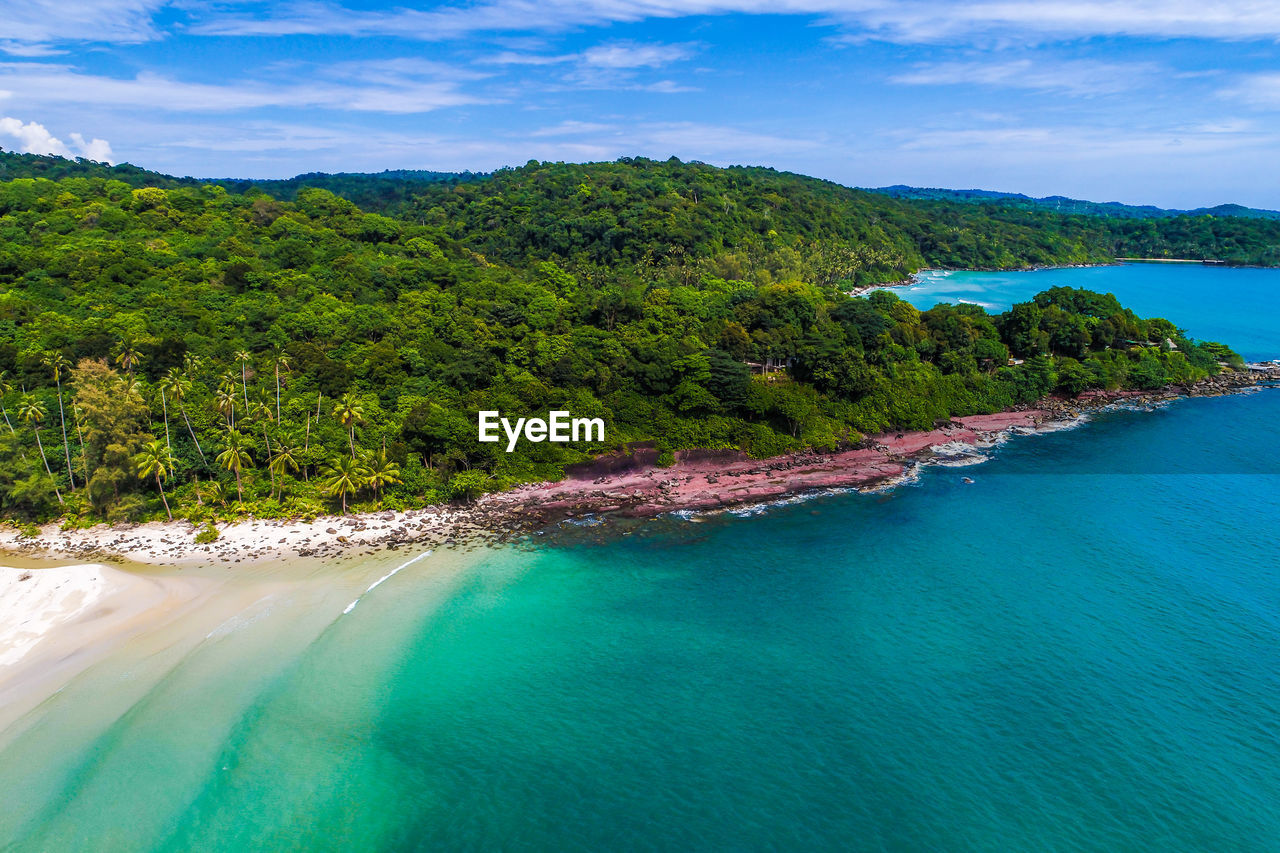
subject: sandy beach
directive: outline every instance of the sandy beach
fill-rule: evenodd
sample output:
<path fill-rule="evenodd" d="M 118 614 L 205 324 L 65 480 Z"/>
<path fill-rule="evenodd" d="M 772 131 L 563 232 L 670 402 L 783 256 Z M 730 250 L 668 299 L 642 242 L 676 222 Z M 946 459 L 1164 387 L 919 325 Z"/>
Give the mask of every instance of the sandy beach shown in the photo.
<path fill-rule="evenodd" d="M 1182 397 L 1226 394 L 1280 380 L 1280 366 L 1269 363 L 1184 386 L 1145 391 L 1088 391 L 1074 398 L 1050 397 L 1024 409 L 956 418 L 925 431 L 904 431 L 865 436 L 855 444 L 828 452 L 809 451 L 756 460 L 737 450 L 684 450 L 676 452 L 674 466 L 660 467 L 654 445 L 642 443 L 568 469 L 565 480 L 528 485 L 482 497 L 472 504 L 305 519 L 255 519 L 219 524 L 215 543 L 196 544 L 197 526 L 184 521 L 113 525 L 67 530 L 50 522 L 33 538 L 10 526 L 0 527 L 0 553 L 82 562 L 130 561 L 159 566 L 233 565 L 285 559 L 369 556 L 385 549 L 482 544 L 521 536 L 531 529 L 590 514 L 648 517 L 679 510 L 707 511 L 832 488 L 880 489 L 901 480 L 919 464 L 953 464 L 979 460 L 978 451 L 1015 434 L 1062 427 L 1099 408 L 1167 401 Z"/>

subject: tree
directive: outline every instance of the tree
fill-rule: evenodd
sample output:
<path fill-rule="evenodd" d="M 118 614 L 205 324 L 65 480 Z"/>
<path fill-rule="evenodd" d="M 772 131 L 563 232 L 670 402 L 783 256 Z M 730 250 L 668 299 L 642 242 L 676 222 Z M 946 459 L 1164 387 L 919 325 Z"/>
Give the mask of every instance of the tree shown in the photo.
<path fill-rule="evenodd" d="M 18 414 L 19 418 L 31 428 L 36 438 L 41 458 L 47 473 L 52 480 L 53 476 L 48 463 L 39 434 L 39 424 L 47 414 L 44 406 L 37 402 L 31 394 L 25 394 L 19 403 Z M 64 503 L 61 494 L 57 490 L 55 484 L 55 491 L 60 505 Z"/>
<path fill-rule="evenodd" d="M 330 461 L 324 473 L 321 484 L 331 496 L 340 496 L 342 504 L 342 514 L 346 515 L 347 503 L 347 495 L 357 492 L 366 482 L 367 473 L 365 469 L 353 459 L 343 456 L 339 456 Z"/>
<path fill-rule="evenodd" d="M 235 355 L 236 360 L 240 362 L 241 381 L 243 392 L 246 411 L 248 410 L 249 406 L 247 395 L 247 373 L 248 365 L 252 358 L 251 353 L 246 350 L 238 350 Z"/>
<path fill-rule="evenodd" d="M 156 439 L 144 445 L 141 451 L 132 458 L 137 468 L 138 477 L 143 480 L 154 478 L 162 499 L 169 521 L 173 518 L 162 483 L 176 468 L 176 462 L 169 447 Z"/>
<path fill-rule="evenodd" d="M 216 457 L 216 461 L 226 469 L 233 472 L 236 480 L 238 501 L 243 504 L 243 498 L 241 472 L 244 467 L 252 467 L 253 462 L 250 453 L 252 446 L 252 440 L 231 428 L 224 440 L 224 450 Z"/>
<path fill-rule="evenodd" d="M 298 451 L 295 445 L 286 441 L 279 441 L 276 446 L 274 454 L 269 459 L 268 466 L 273 478 L 273 487 L 278 489 L 279 495 L 283 495 L 283 475 L 288 470 L 299 471 Z"/>
<path fill-rule="evenodd" d="M 275 376 L 276 418 L 277 423 L 281 422 L 280 409 L 280 399 L 281 393 L 280 372 L 283 368 L 287 373 L 290 365 L 290 360 L 288 355 L 278 348 L 272 352 L 272 358 Z"/>
<path fill-rule="evenodd" d="M 228 429 L 232 430 L 235 429 L 235 413 L 236 399 L 234 395 L 234 390 L 229 390 L 224 386 L 219 388 L 215 395 L 215 400 L 218 410 L 223 416 Z"/>
<path fill-rule="evenodd" d="M 61 382 L 62 375 L 72 366 L 61 352 L 53 351 L 44 356 L 43 363 L 51 369 L 57 386 L 61 428 L 64 444 L 64 450 L 70 487 L 73 492 L 75 485 L 66 431 Z"/>
<path fill-rule="evenodd" d="M 102 360 L 83 359 L 70 374 L 75 388 L 74 405 L 83 428 L 84 458 L 87 472 L 92 472 L 88 479 L 88 493 L 96 508 L 108 514 L 118 511 L 125 492 L 139 489 L 133 458 L 152 437 L 149 426 L 152 412 L 128 380 Z"/>
<path fill-rule="evenodd" d="M 351 457 L 354 461 L 356 456 L 354 445 L 354 433 L 356 425 L 364 422 L 362 405 L 354 392 L 349 391 L 338 401 L 333 410 L 333 414 L 343 426 L 347 427 L 349 431 L 349 441 Z"/>
<path fill-rule="evenodd" d="M 167 394 L 179 407 L 190 435 L 203 463 L 207 468 L 207 460 L 186 411 L 184 401 L 191 387 L 190 379 L 184 372 L 175 367 L 168 370 L 161 381 L 162 395 Z"/>
<path fill-rule="evenodd" d="M 365 459 L 365 467 L 367 472 L 368 482 L 373 488 L 378 507 L 381 508 L 381 501 L 380 490 L 385 487 L 402 483 L 399 464 L 388 459 L 385 448 L 370 454 Z"/>
<path fill-rule="evenodd" d="M 488 478 L 483 472 L 475 470 L 467 470 L 456 474 L 449 480 L 448 489 L 451 497 L 469 502 L 484 491 L 485 484 Z"/>
<path fill-rule="evenodd" d="M 0 372 L 0 410 L 3 414 L 4 420 L 11 434 L 16 436 L 16 432 L 9 418 L 4 402 L 5 397 L 13 390 L 13 385 L 7 378 L 7 373 Z"/>
<path fill-rule="evenodd" d="M 250 410 L 246 412 L 246 418 L 252 418 L 258 420 L 261 425 L 265 448 L 268 459 L 272 456 L 272 448 L 267 429 L 267 423 L 271 418 L 270 409 L 263 403 L 255 401 Z M 275 490 L 275 471 L 268 465 L 269 476 L 271 477 L 272 490 L 273 494 Z"/>
<path fill-rule="evenodd" d="M 134 346 L 131 342 L 122 341 L 117 349 L 115 360 L 125 371 L 128 376 L 132 377 L 136 369 L 141 363 L 143 359 L 142 355 Z"/>

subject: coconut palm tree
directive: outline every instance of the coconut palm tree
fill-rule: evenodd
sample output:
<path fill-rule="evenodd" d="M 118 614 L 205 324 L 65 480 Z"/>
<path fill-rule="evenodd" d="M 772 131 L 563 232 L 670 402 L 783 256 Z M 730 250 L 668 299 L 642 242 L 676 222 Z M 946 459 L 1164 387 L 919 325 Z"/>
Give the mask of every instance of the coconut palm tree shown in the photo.
<path fill-rule="evenodd" d="M 235 412 L 236 400 L 233 390 L 229 390 L 225 387 L 220 387 L 215 394 L 215 401 L 218 409 L 223 416 L 228 429 L 235 429 Z"/>
<path fill-rule="evenodd" d="M 46 408 L 41 404 L 30 394 L 25 394 L 19 402 L 18 413 L 19 418 L 31 428 L 36 438 L 41 458 L 47 473 L 52 480 L 53 476 L 45 454 L 39 432 L 39 424 L 46 417 Z M 65 503 L 55 484 L 54 488 L 60 505 Z"/>
<path fill-rule="evenodd" d="M 126 396 L 137 398 L 140 402 L 143 399 L 142 394 L 142 385 L 140 380 L 136 376 L 128 375 L 121 381 L 121 386 Z M 150 414 L 150 410 L 148 406 L 148 414 Z"/>
<path fill-rule="evenodd" d="M 4 398 L 12 391 L 14 387 L 7 377 L 7 372 L 0 372 L 0 410 L 3 414 L 4 420 L 12 435 L 16 435 L 16 431 L 13 426 L 7 413 L 7 409 L 4 404 Z"/>
<path fill-rule="evenodd" d="M 184 373 L 177 368 L 170 368 L 161 381 L 162 394 L 167 394 L 179 407 L 192 439 L 206 467 L 207 461 L 200 444 L 193 429 L 185 408 L 184 401 L 191 388 L 191 381 Z"/>
<path fill-rule="evenodd" d="M 297 472 L 299 468 L 297 447 L 286 440 L 277 443 L 274 455 L 270 457 L 268 467 L 274 477 L 273 488 L 278 488 L 280 497 L 283 493 L 283 476 L 288 469 Z"/>
<path fill-rule="evenodd" d="M 186 352 L 183 358 L 183 372 L 187 379 L 193 381 L 203 366 L 204 361 L 202 357 L 189 352 Z"/>
<path fill-rule="evenodd" d="M 290 365 L 290 358 L 283 350 L 277 347 L 272 352 L 272 358 L 275 375 L 276 417 L 277 423 L 281 423 L 280 406 L 281 389 L 280 378 L 280 373 L 282 369 L 288 372 Z"/>
<path fill-rule="evenodd" d="M 126 372 L 131 378 L 136 368 L 140 365 L 143 360 L 142 354 L 135 348 L 131 342 L 122 341 L 118 347 L 115 360 Z"/>
<path fill-rule="evenodd" d="M 246 419 L 257 420 L 261 425 L 265 448 L 268 459 L 272 454 L 272 448 L 267 429 L 267 424 L 271 419 L 270 409 L 263 403 L 255 401 L 246 413 Z M 268 467 L 272 483 L 272 493 L 275 489 L 275 473 Z"/>
<path fill-rule="evenodd" d="M 253 446 L 251 439 L 243 435 L 234 429 L 230 429 L 225 440 L 225 449 L 216 457 L 216 461 L 228 470 L 234 472 L 236 480 L 238 500 L 243 503 L 241 472 L 244 467 L 252 467 L 252 458 L 249 453 Z"/>
<path fill-rule="evenodd" d="M 243 392 L 245 406 L 247 411 L 249 405 L 247 395 L 247 370 L 249 362 L 252 358 L 252 354 L 246 350 L 241 350 L 236 352 L 235 359 L 240 362 L 241 381 Z"/>
<path fill-rule="evenodd" d="M 342 514 L 346 515 L 347 503 L 347 495 L 357 492 L 366 482 L 367 471 L 353 459 L 339 456 L 334 458 L 329 464 L 324 474 L 322 485 L 332 496 L 341 496 L 342 506 Z"/>
<path fill-rule="evenodd" d="M 333 414 L 349 431 L 349 442 L 352 461 L 356 460 L 356 455 L 354 447 L 354 432 L 356 425 L 364 422 L 363 408 L 354 392 L 349 391 L 338 401 L 333 410 Z"/>
<path fill-rule="evenodd" d="M 176 462 L 169 448 L 156 439 L 142 446 L 141 451 L 132 457 L 139 478 L 143 480 L 154 477 L 162 499 L 169 521 L 173 518 L 162 483 L 176 468 Z"/>
<path fill-rule="evenodd" d="M 42 360 L 45 365 L 51 369 L 57 386 L 61 428 L 64 444 L 64 451 L 69 479 L 70 489 L 74 491 L 75 485 L 66 431 L 61 382 L 61 376 L 70 369 L 71 365 L 68 359 L 59 351 L 53 351 L 45 355 Z"/>
<path fill-rule="evenodd" d="M 383 487 L 402 483 L 399 464 L 387 458 L 386 450 L 383 448 L 376 453 L 372 453 L 367 456 L 364 463 L 367 473 L 367 480 L 373 489 L 378 508 L 382 507 L 380 491 Z"/>

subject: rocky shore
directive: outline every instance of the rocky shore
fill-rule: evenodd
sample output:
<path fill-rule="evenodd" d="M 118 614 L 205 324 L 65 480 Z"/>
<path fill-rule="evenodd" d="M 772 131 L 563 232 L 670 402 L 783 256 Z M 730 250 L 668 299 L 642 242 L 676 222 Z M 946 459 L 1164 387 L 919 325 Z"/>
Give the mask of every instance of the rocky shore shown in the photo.
<path fill-rule="evenodd" d="M 906 431 L 867 436 L 856 444 L 827 452 L 810 451 L 760 460 L 737 451 L 688 450 L 677 452 L 674 466 L 659 467 L 656 447 L 642 444 L 571 469 L 563 481 L 529 485 L 485 497 L 470 505 L 303 520 L 252 520 L 220 525 L 216 542 L 195 544 L 196 526 L 183 522 L 106 526 L 64 531 L 55 523 L 44 526 L 37 537 L 26 537 L 13 527 L 0 528 L 0 552 L 79 561 L 128 561 L 167 565 L 226 563 L 367 555 L 403 547 L 475 546 L 519 539 L 530 531 L 586 516 L 609 515 L 645 518 L 680 510 L 707 511 L 776 500 L 803 493 L 834 489 L 874 490 L 889 487 L 913 475 L 918 466 L 932 464 L 965 465 L 984 460 L 981 451 L 1014 434 L 1062 428 L 1091 411 L 1116 404 L 1145 405 L 1183 397 L 1221 395 L 1280 381 L 1280 362 L 1266 362 L 1190 384 L 1149 391 L 1087 391 L 1076 397 L 1049 397 L 1021 410 L 956 418 L 927 431 Z"/>
<path fill-rule="evenodd" d="M 1280 363 L 1268 362 L 1190 384 L 1149 391 L 1087 391 L 1076 397 L 1048 397 L 1022 410 L 956 418 L 927 431 L 906 431 L 866 436 L 858 444 L 829 453 L 810 451 L 762 460 L 752 459 L 738 451 L 679 451 L 672 467 L 657 467 L 655 450 L 642 446 L 629 453 L 604 456 L 559 482 L 526 486 L 488 497 L 484 505 L 501 509 L 510 518 L 538 526 L 601 513 L 643 518 L 680 510 L 706 511 L 777 500 L 806 492 L 848 488 L 867 490 L 886 488 L 910 476 L 922 464 L 968 465 L 985 459 L 981 452 L 1012 434 L 1064 428 L 1091 411 L 1118 404 L 1146 405 L 1189 396 L 1216 396 L 1280 380 Z"/>

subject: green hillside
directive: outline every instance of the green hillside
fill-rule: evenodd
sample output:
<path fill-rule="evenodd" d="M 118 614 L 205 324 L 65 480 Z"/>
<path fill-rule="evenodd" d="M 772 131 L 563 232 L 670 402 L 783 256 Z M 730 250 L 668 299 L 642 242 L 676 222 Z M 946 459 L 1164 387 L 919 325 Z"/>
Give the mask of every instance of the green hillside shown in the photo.
<path fill-rule="evenodd" d="M 0 513 L 29 520 L 66 514 L 71 523 L 163 516 L 166 506 L 187 517 L 310 514 L 344 507 L 415 506 L 559 476 L 565 466 L 630 440 L 655 439 L 662 449 L 736 447 L 761 457 L 809 447 L 833 448 L 887 428 L 927 428 L 942 420 L 1095 387 L 1156 387 L 1212 374 L 1230 350 L 1192 341 L 1166 321 L 1139 319 L 1108 296 L 1058 289 L 998 316 L 974 306 L 941 306 L 922 313 L 886 291 L 851 298 L 849 286 L 902 277 L 923 264 L 1005 266 L 1097 260 L 1106 256 L 1099 220 L 901 202 L 771 170 L 625 161 L 587 166 L 536 164 L 465 182 L 424 183 L 401 218 L 366 211 L 325 189 L 303 188 L 292 202 L 193 182 L 138 187 L 79 163 L 77 176 L 0 181 L 0 365 L 6 426 L 0 428 Z M 606 420 L 606 441 L 582 445 L 521 444 L 514 454 L 476 439 L 479 410 L 538 416 L 553 408 Z"/>

